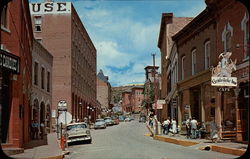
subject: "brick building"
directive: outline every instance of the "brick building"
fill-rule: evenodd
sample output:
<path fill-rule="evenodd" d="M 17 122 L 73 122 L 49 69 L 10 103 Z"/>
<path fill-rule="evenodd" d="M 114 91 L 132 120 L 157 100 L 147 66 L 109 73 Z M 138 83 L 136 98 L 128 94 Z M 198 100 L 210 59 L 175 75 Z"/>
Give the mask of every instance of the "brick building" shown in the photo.
<path fill-rule="evenodd" d="M 108 80 L 108 76 L 106 76 L 104 75 L 102 70 L 101 69 L 97 75 L 97 99 L 100 103 L 101 104 L 101 108 L 102 110 L 106 110 L 110 109 L 111 95 L 111 86 Z"/>
<path fill-rule="evenodd" d="M 125 90 L 127 91 L 123 91 L 122 94 L 122 108 L 123 112 L 132 112 L 131 101 L 131 90 Z"/>
<path fill-rule="evenodd" d="M 35 38 L 53 55 L 52 85 L 52 112 L 56 112 L 58 102 L 61 100 L 65 100 L 68 106 L 68 110 L 72 115 L 73 119 L 80 120 L 90 115 L 92 119 L 95 118 L 96 110 L 100 108 L 97 107 L 96 94 L 96 50 L 74 7 L 72 3 L 68 2 L 45 2 L 41 3 L 31 3 L 30 7 L 32 18 Z M 56 116 L 51 116 L 55 119 Z"/>
<path fill-rule="evenodd" d="M 171 79 L 173 76 L 174 78 L 173 74 L 177 74 L 177 68 L 176 63 L 173 63 L 174 57 L 176 56 L 172 55 L 171 57 L 171 52 L 176 48 L 173 44 L 172 38 L 170 38 L 180 30 L 194 18 L 190 17 L 176 17 L 171 13 L 164 13 L 162 14 L 158 44 L 159 49 L 160 47 L 161 55 L 161 75 L 162 79 Z M 173 97 L 171 96 L 176 96 L 176 89 L 172 88 L 174 84 L 174 83 L 169 82 L 172 80 L 162 80 L 162 87 L 160 95 L 160 99 L 164 99 L 166 100 L 166 104 L 164 104 L 161 113 L 162 118 L 167 118 L 167 116 L 176 117 L 174 111 L 176 107 L 172 105 L 172 100 L 170 99 L 177 97 Z M 169 65 L 172 64 L 171 66 Z"/>
<path fill-rule="evenodd" d="M 23 150 L 23 145 L 30 141 L 30 106 L 31 98 L 30 100 L 32 85 L 32 51 L 33 35 L 29 7 L 27 0 L 21 0 L 17 1 L 13 1 L 5 6 L 3 8 L 1 0 L 1 19 L 0 42 L 1 46 L 0 53 L 0 112 L 0 119 L 1 145 L 4 149 L 9 148 L 17 150 Z"/>
<path fill-rule="evenodd" d="M 202 121 L 208 123 L 213 116 L 217 124 L 220 128 L 219 135 L 226 140 L 229 137 L 238 141 L 248 141 L 247 134 L 248 129 L 247 122 L 248 115 L 247 114 L 249 108 L 247 106 L 249 102 L 249 14 L 247 10 L 240 2 L 233 0 L 226 0 L 222 1 L 214 0 L 206 0 L 207 7 L 196 17 L 182 29 L 173 36 L 174 46 L 172 51 L 177 59 L 177 71 L 179 73 L 174 75 L 177 79 L 175 86 L 177 90 L 176 95 L 178 123 L 179 124 L 188 117 L 193 116 L 199 121 Z M 231 60 L 237 59 L 237 70 L 231 75 L 237 77 L 238 79 L 237 87 L 232 88 L 227 92 L 222 92 L 218 91 L 219 87 L 211 86 L 211 68 L 216 67 L 219 61 L 219 55 L 223 52 L 228 52 L 226 51 L 232 52 Z M 163 78 L 169 82 L 173 82 L 173 77 L 171 78 Z M 170 62 L 169 66 L 173 65 L 175 57 Z M 170 100 L 174 99 L 173 96 Z"/>
<path fill-rule="evenodd" d="M 33 68 L 32 72 L 33 70 L 32 76 L 33 74 L 32 83 L 32 89 L 31 104 L 32 102 L 31 111 L 31 119 L 38 122 L 39 124 L 42 122 L 44 123 L 46 130 L 46 132 L 50 132 L 51 128 L 51 115 L 52 97 L 52 93 L 51 89 L 52 85 L 52 74 L 53 56 L 38 42 L 34 38 L 33 42 L 32 61 Z M 39 132 L 41 131 L 39 127 Z"/>
<path fill-rule="evenodd" d="M 130 104 L 131 102 L 132 111 L 133 113 L 137 113 L 141 112 L 142 101 L 144 100 L 144 96 L 143 92 L 144 90 L 144 86 L 134 86 L 131 91 L 131 98 L 130 96 L 131 101 Z"/>

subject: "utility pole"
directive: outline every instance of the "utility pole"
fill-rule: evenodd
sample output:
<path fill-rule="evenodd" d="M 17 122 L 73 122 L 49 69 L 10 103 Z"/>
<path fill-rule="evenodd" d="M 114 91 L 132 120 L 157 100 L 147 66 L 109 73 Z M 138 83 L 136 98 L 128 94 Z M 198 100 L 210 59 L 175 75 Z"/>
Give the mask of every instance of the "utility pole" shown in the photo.
<path fill-rule="evenodd" d="M 155 110 L 155 135 L 156 135 L 160 134 L 158 132 L 158 125 L 157 114 L 158 116 L 157 111 L 157 89 L 156 76 L 155 78 L 156 74 L 155 61 L 155 55 L 157 54 L 154 53 L 152 54 L 153 58 L 153 68 L 154 72 L 153 70 L 154 85 L 154 96 Z"/>

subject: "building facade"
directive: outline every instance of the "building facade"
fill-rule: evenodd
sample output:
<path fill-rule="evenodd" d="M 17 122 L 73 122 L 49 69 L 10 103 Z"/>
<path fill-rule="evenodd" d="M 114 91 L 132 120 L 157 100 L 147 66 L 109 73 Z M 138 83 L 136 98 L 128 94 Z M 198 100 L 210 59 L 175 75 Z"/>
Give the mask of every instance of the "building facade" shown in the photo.
<path fill-rule="evenodd" d="M 84 117 L 89 117 L 94 118 L 97 109 L 96 92 L 96 50 L 74 7 L 72 3 L 68 2 L 44 2 L 42 3 L 31 3 L 30 8 L 31 12 L 35 38 L 52 54 L 54 58 L 53 62 L 52 79 L 53 82 L 52 87 L 52 112 L 57 112 L 57 105 L 60 100 L 66 100 L 68 107 L 68 112 L 72 113 L 72 118 L 76 120 L 83 120 Z M 52 116 L 54 125 L 55 123 L 56 115 Z"/>
<path fill-rule="evenodd" d="M 33 69 L 32 70 L 32 90 L 31 103 L 32 101 L 31 110 L 31 120 L 33 120 L 39 123 L 39 124 L 43 122 L 45 126 L 46 130 L 45 133 L 49 133 L 51 130 L 51 120 L 52 92 L 52 75 L 53 57 L 38 41 L 34 39 L 33 41 L 32 62 Z M 40 132 L 40 127 L 39 130 Z"/>
<path fill-rule="evenodd" d="M 130 112 L 131 113 L 132 112 L 131 101 L 131 90 L 125 90 L 127 91 L 123 91 L 122 94 L 122 108 L 123 112 L 128 112 L 126 113 Z"/>
<path fill-rule="evenodd" d="M 4 6 L 4 8 L 1 4 L 1 18 L 0 41 L 1 46 L 0 53 L 0 97 L 0 119 L 1 145 L 3 149 L 8 148 L 13 148 L 16 150 L 22 150 L 24 145 L 29 142 L 31 138 L 30 133 L 30 110 L 32 83 L 32 48 L 33 38 L 32 27 L 29 8 L 28 1 L 26 0 L 21 0 L 19 1 L 14 1 Z"/>
<path fill-rule="evenodd" d="M 144 100 L 144 96 L 143 92 L 144 90 L 144 86 L 136 86 L 132 88 L 131 93 L 131 100 L 130 104 L 131 102 L 132 112 L 135 113 L 140 113 L 141 111 L 142 101 Z"/>
<path fill-rule="evenodd" d="M 101 105 L 101 109 L 105 111 L 106 110 L 110 109 L 111 95 L 111 86 L 108 80 L 108 76 L 106 76 L 104 75 L 102 70 L 101 69 L 97 75 L 97 99 L 100 103 Z"/>
<path fill-rule="evenodd" d="M 173 62 L 175 56 L 176 46 L 173 42 L 171 37 L 175 34 L 191 21 L 194 18 L 190 17 L 176 17 L 171 13 L 163 13 L 162 15 L 160 29 L 159 37 L 158 42 L 158 46 L 161 52 L 161 75 L 162 79 L 169 79 L 174 78 L 173 74 L 177 76 L 177 67 L 178 67 L 177 63 L 178 61 L 176 60 Z M 171 84 L 171 80 L 162 80 L 162 87 L 160 95 L 160 99 L 162 99 L 166 100 L 166 104 L 164 104 L 161 113 L 162 118 L 167 118 L 168 116 L 175 117 L 176 117 L 176 105 L 173 105 L 172 99 L 171 101 L 173 95 L 176 96 L 175 90 L 173 81 Z M 174 81 L 177 80 L 176 76 Z"/>
<path fill-rule="evenodd" d="M 179 125 L 189 117 L 195 117 L 198 121 L 207 123 L 209 128 L 209 123 L 214 117 L 219 129 L 219 134 L 222 139 L 234 139 L 238 141 L 248 141 L 247 134 L 248 129 L 247 121 L 248 117 L 247 113 L 249 108 L 245 105 L 249 103 L 249 18 L 249 14 L 246 8 L 240 2 L 233 0 L 226 0 L 222 1 L 212 0 L 206 0 L 207 7 L 197 16 L 181 30 L 172 36 L 174 44 L 172 48 L 173 56 L 170 55 L 169 74 L 171 76 L 163 79 L 170 85 L 166 87 L 175 92 L 167 91 L 169 101 L 174 100 L 177 106 L 177 117 Z M 226 52 L 232 52 L 229 63 L 237 59 L 236 71 L 232 72 L 232 76 L 237 78 L 237 87 L 228 88 L 212 86 L 211 84 L 212 68 L 219 66 L 219 62 Z M 177 74 L 175 74 L 175 61 L 177 61 Z"/>

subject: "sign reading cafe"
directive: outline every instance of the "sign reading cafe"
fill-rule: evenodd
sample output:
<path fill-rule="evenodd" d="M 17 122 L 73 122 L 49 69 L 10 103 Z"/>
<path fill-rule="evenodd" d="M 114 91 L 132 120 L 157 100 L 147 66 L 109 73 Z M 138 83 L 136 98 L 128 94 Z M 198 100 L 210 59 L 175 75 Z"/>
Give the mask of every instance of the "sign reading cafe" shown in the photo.
<path fill-rule="evenodd" d="M 231 86 L 236 87 L 237 85 L 237 78 L 235 77 L 231 77 L 231 73 L 236 70 L 236 60 L 233 62 L 230 58 L 230 57 L 232 54 L 231 52 L 227 52 L 225 53 L 221 53 L 219 56 L 220 59 L 222 57 L 221 61 L 219 61 L 217 66 L 214 68 L 212 68 L 212 72 L 211 83 L 212 86 Z"/>

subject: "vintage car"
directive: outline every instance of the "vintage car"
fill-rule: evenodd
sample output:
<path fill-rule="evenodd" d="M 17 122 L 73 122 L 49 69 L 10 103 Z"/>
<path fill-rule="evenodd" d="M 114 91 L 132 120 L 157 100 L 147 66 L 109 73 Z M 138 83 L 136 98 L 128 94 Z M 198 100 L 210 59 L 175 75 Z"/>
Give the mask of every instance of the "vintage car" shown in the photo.
<path fill-rule="evenodd" d="M 66 130 L 68 131 L 66 132 L 67 138 L 67 142 L 68 144 L 76 142 L 85 142 L 90 143 L 92 142 L 92 138 L 90 133 L 90 129 L 88 128 L 87 124 L 83 122 L 78 122 L 80 123 L 72 123 L 68 124 Z"/>
<path fill-rule="evenodd" d="M 106 123 L 104 119 L 97 119 L 94 125 L 94 129 L 101 129 L 99 128 L 105 129 L 106 127 Z"/>

